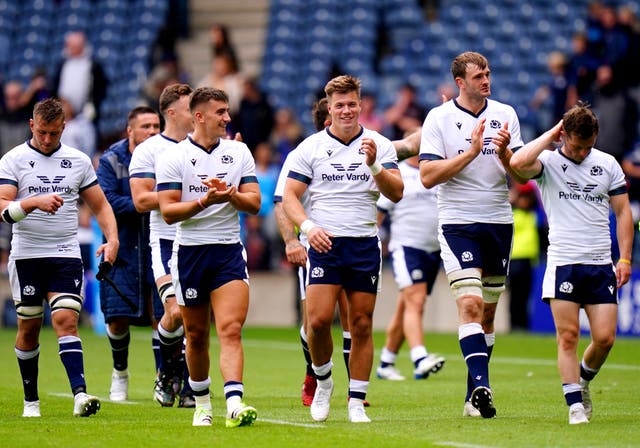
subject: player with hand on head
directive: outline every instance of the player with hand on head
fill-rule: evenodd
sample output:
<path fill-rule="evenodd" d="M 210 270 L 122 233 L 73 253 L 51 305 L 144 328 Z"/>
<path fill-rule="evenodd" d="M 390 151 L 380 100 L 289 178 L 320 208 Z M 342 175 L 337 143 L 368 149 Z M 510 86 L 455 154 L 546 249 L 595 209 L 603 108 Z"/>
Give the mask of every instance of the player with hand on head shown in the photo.
<path fill-rule="evenodd" d="M 523 177 L 535 179 L 540 189 L 542 200 L 549 224 L 549 243 L 547 261 L 542 290 L 542 299 L 550 305 L 557 333 L 558 368 L 566 403 L 569 407 L 569 424 L 588 423 L 592 416 L 592 403 L 589 385 L 604 364 L 615 340 L 618 314 L 617 290 L 629 281 L 631 274 L 631 259 L 634 229 L 625 176 L 619 164 L 614 157 L 594 147 L 598 135 L 599 125 L 596 116 L 586 103 L 580 102 L 564 114 L 563 119 L 553 127 L 515 153 L 510 162 L 513 169 Z M 585 310 L 590 328 L 591 340 L 579 362 L 577 353 L 580 333 L 579 311 Z M 614 265 L 611 252 L 610 209 L 614 212 L 620 257 Z"/>

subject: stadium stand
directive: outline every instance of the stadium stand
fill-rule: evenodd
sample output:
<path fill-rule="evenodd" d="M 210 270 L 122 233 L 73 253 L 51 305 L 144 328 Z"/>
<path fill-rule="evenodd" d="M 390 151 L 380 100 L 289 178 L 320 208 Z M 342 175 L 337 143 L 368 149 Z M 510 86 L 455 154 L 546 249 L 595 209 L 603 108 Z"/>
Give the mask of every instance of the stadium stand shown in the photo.
<path fill-rule="evenodd" d="M 304 2 L 293 0 L 273 0 L 271 4 L 261 84 L 275 107 L 293 106 L 308 132 L 312 130 L 308 110 L 333 68 L 361 77 L 367 90 L 378 91 L 378 106 L 382 109 L 392 104 L 398 87 L 408 81 L 415 85 L 424 104 L 437 104 L 436 92 L 438 85 L 450 79 L 449 64 L 454 56 L 465 50 L 479 51 L 489 57 L 495 82 L 494 98 L 514 105 L 525 127 L 530 120 L 529 102 L 535 89 L 545 80 L 547 54 L 555 49 L 569 53 L 572 33 L 585 30 L 588 0 L 573 0 L 522 2 L 515 0 L 495 0 L 491 1 L 469 0 L 462 4 L 453 0 L 440 0 L 437 20 L 426 22 L 422 11 L 415 0 L 357 0 L 346 2 L 331 0 L 311 0 Z"/>
<path fill-rule="evenodd" d="M 138 101 L 140 90 L 150 69 L 150 53 L 160 27 L 165 23 L 169 3 L 163 0 L 29 0 L 18 2 L 10 0 L 0 0 L 0 80 L 5 81 L 14 79 L 22 81 L 26 85 L 38 69 L 53 69 L 62 58 L 64 36 L 68 31 L 84 31 L 92 47 L 94 55 L 102 64 L 110 80 L 107 99 L 103 102 L 99 130 L 106 135 L 116 133 L 124 129 L 127 111 Z"/>

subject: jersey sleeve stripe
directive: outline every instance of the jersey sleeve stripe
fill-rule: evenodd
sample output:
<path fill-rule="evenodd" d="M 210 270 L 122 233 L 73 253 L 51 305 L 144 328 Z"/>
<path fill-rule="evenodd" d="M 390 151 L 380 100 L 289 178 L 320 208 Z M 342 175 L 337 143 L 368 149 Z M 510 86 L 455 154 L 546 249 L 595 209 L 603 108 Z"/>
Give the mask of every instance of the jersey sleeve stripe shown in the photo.
<path fill-rule="evenodd" d="M 256 176 L 247 176 L 240 179 L 239 185 L 241 185 L 249 183 L 258 183 L 258 180 Z"/>
<path fill-rule="evenodd" d="M 311 183 L 311 178 L 302 174 L 293 171 L 289 171 L 287 177 L 290 178 L 297 180 L 304 183 L 309 184 Z"/>
<path fill-rule="evenodd" d="M 419 159 L 420 161 L 425 160 L 430 160 L 428 161 L 437 160 L 441 160 L 444 158 L 443 157 L 433 154 L 424 153 L 419 155 Z"/>
<path fill-rule="evenodd" d="M 627 186 L 625 185 L 623 185 L 608 192 L 608 193 L 610 197 L 613 196 L 627 193 Z"/>
<path fill-rule="evenodd" d="M 182 190 L 182 183 L 180 182 L 168 182 L 164 183 L 161 183 L 157 185 L 157 191 L 176 190 Z"/>
<path fill-rule="evenodd" d="M 151 172 L 142 172 L 138 173 L 130 174 L 130 177 L 133 178 L 138 178 L 155 179 L 155 173 Z"/>
<path fill-rule="evenodd" d="M 17 189 L 18 185 L 18 182 L 14 180 L 10 179 L 9 179 L 4 178 L 0 179 L 0 185 L 11 185 L 16 187 Z"/>
<path fill-rule="evenodd" d="M 83 186 L 84 187 L 79 188 L 79 192 L 82 192 L 96 185 L 98 185 L 98 181 L 96 178 L 95 180 L 87 185 Z"/>
<path fill-rule="evenodd" d="M 382 166 L 386 169 L 398 169 L 398 167 L 397 163 L 391 162 L 387 162 L 382 164 Z"/>

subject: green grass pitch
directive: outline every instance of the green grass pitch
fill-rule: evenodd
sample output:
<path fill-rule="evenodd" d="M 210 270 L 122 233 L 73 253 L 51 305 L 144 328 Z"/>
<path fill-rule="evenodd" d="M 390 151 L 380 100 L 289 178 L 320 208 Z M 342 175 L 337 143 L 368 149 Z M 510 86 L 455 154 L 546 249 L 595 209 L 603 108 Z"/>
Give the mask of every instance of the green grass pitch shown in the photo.
<path fill-rule="evenodd" d="M 14 350 L 15 329 L 0 329 L 0 445 L 4 447 L 244 447 L 248 448 L 269 447 L 450 447 L 471 448 L 494 447 L 625 447 L 640 446 L 639 340 L 619 338 L 604 368 L 591 385 L 595 416 L 588 425 L 570 426 L 555 363 L 555 337 L 526 334 L 498 335 L 491 363 L 491 380 L 498 417 L 490 420 L 462 418 L 466 373 L 455 334 L 427 334 L 425 339 L 429 350 L 443 354 L 447 359 L 444 369 L 425 380 L 383 381 L 372 376 L 367 398 L 373 404 L 367 411 L 373 423 L 356 425 L 347 422 L 347 380 L 342 357 L 340 331 L 335 332 L 334 377 L 335 387 L 330 418 L 322 424 L 311 421 L 308 408 L 301 406 L 300 388 L 304 373 L 304 364 L 296 328 L 277 329 L 249 328 L 244 329 L 245 365 L 245 401 L 258 409 L 258 420 L 252 427 L 224 429 L 224 403 L 221 380 L 217 366 L 217 341 L 212 339 L 212 400 L 215 419 L 211 428 L 191 427 L 192 409 L 162 408 L 152 401 L 154 371 L 149 328 L 133 329 L 130 353 L 130 386 L 128 403 L 119 404 L 108 402 L 111 368 L 111 355 L 106 337 L 94 334 L 90 328 L 82 328 L 82 335 L 88 392 L 102 398 L 102 407 L 96 416 L 74 419 L 68 382 L 58 356 L 56 337 L 50 329 L 45 329 L 41 336 L 39 388 L 42 418 L 22 419 L 22 388 Z M 412 366 L 404 346 L 397 365 L 406 376 L 411 377 Z M 384 335 L 375 332 L 375 369 Z M 583 337 L 580 345 L 583 349 L 587 339 Z"/>

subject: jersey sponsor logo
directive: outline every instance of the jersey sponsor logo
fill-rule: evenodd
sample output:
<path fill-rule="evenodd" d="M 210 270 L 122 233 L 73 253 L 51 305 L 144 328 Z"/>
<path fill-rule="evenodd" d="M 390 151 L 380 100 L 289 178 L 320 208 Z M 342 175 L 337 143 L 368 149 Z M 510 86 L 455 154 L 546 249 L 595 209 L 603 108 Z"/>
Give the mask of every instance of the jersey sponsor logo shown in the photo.
<path fill-rule="evenodd" d="M 583 200 L 587 202 L 592 202 L 601 203 L 605 200 L 602 195 L 592 195 L 593 190 L 599 185 L 595 184 L 588 184 L 583 187 L 577 183 L 572 181 L 566 181 L 567 186 L 573 191 L 559 191 L 558 194 L 559 199 L 572 200 Z"/>
<path fill-rule="evenodd" d="M 311 277 L 314 278 L 320 278 L 324 277 L 324 272 L 323 268 L 319 267 L 314 267 L 311 272 Z"/>
<path fill-rule="evenodd" d="M 35 295 L 35 288 L 31 285 L 26 285 L 23 289 L 22 294 L 25 296 L 31 296 Z"/>
<path fill-rule="evenodd" d="M 597 165 L 595 165 L 591 168 L 590 173 L 590 175 L 593 176 L 601 176 L 603 173 L 603 168 Z"/>
<path fill-rule="evenodd" d="M 355 171 L 358 167 L 362 165 L 362 163 L 361 162 L 357 163 L 353 162 L 355 163 L 351 163 L 346 169 L 342 164 L 338 163 L 332 163 L 331 166 L 332 166 L 339 172 L 351 172 Z"/>
<path fill-rule="evenodd" d="M 55 176 L 52 178 L 43 175 L 39 175 L 35 177 L 37 177 L 44 185 L 32 185 L 28 186 L 28 193 L 31 194 L 63 193 L 69 194 L 73 191 L 71 186 L 63 186 L 59 185 L 67 176 Z"/>
<path fill-rule="evenodd" d="M 60 163 L 60 167 L 66 169 L 72 168 L 72 162 L 68 159 L 62 159 Z"/>
<path fill-rule="evenodd" d="M 346 174 L 324 173 L 321 174 L 321 180 L 329 182 L 340 182 L 344 181 L 359 182 L 369 182 L 371 178 L 371 174 L 365 173 L 356 174 L 353 172 L 362 165 L 362 161 L 357 163 L 351 163 L 346 168 L 343 164 L 337 163 L 332 163 L 331 166 L 340 173 L 344 173 Z"/>
<path fill-rule="evenodd" d="M 571 282 L 565 281 L 566 282 L 562 282 L 559 287 L 559 291 L 566 294 L 571 294 L 573 291 L 573 286 Z"/>
<path fill-rule="evenodd" d="M 461 260 L 464 262 L 470 262 L 474 260 L 473 254 L 469 251 L 464 251 L 461 255 Z"/>
<path fill-rule="evenodd" d="M 48 176 L 41 175 L 36 177 L 41 180 L 43 184 L 58 184 L 63 180 L 64 180 L 66 176 L 56 176 L 52 179 L 49 179 Z"/>

